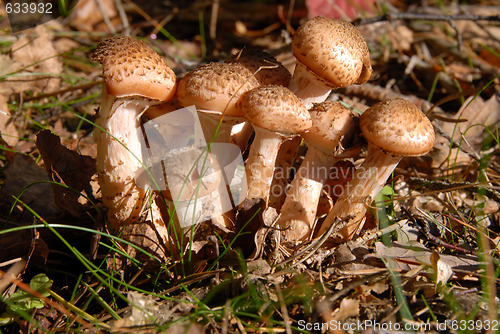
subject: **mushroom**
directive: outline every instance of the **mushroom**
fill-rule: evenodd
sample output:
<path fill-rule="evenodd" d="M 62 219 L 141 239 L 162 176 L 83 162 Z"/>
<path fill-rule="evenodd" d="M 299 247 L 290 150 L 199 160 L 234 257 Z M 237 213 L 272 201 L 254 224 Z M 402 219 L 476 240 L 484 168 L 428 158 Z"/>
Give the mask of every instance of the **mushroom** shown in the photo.
<path fill-rule="evenodd" d="M 268 202 L 270 187 L 273 176 L 275 161 L 281 143 L 287 138 L 294 137 L 310 128 L 311 120 L 308 111 L 300 100 L 286 87 L 274 85 L 269 85 L 256 88 L 244 94 L 239 101 L 238 104 L 246 118 L 254 126 L 255 136 L 246 162 L 248 198 L 261 198 Z"/>
<path fill-rule="evenodd" d="M 332 88 L 340 88 L 355 84 L 362 84 L 370 78 L 372 71 L 368 47 L 364 38 L 356 27 L 350 23 L 340 19 L 333 19 L 321 17 L 315 17 L 298 28 L 292 39 L 292 47 L 294 54 L 298 61 L 288 88 L 301 98 L 308 109 L 314 104 L 326 100 Z"/>
<path fill-rule="evenodd" d="M 227 60 L 226 63 L 237 63 L 243 66 L 253 73 L 253 74 L 261 86 L 270 85 L 277 85 L 288 86 L 291 78 L 290 72 L 273 56 L 267 52 L 251 48 L 245 48 Z"/>
<path fill-rule="evenodd" d="M 235 55 L 228 59 L 225 63 L 237 63 L 242 65 L 252 72 L 255 77 L 261 86 L 270 85 L 277 85 L 288 86 L 291 78 L 290 72 L 273 56 L 267 52 L 248 47 L 241 50 Z M 232 142 L 238 146 L 242 152 L 245 151 L 252 133 L 253 133 L 253 127 L 248 121 L 241 125 L 241 129 L 239 125 L 232 129 L 233 133 L 231 137 Z"/>
<path fill-rule="evenodd" d="M 243 93 L 260 85 L 258 81 L 250 70 L 240 64 L 234 63 L 210 63 L 197 68 L 187 74 L 179 81 L 179 85 L 177 93 L 177 99 L 181 105 L 187 107 L 192 105 L 196 106 L 200 120 L 207 142 L 227 143 L 230 139 L 232 126 L 245 121 L 244 117 L 235 106 L 238 99 Z"/>
<path fill-rule="evenodd" d="M 328 178 L 334 164 L 337 160 L 336 156 L 341 153 L 345 147 L 350 146 L 353 138 L 355 125 L 353 113 L 339 102 L 327 101 L 320 104 L 315 104 L 309 111 L 311 115 L 312 125 L 310 129 L 302 135 L 308 145 L 308 151 L 287 192 L 286 199 L 281 209 L 281 214 L 276 225 L 281 229 L 283 240 L 289 242 L 297 242 L 309 238 L 313 231 L 316 218 L 316 213 L 323 186 Z"/>
<path fill-rule="evenodd" d="M 293 92 L 301 99 L 307 108 L 311 108 L 314 103 L 320 103 L 326 100 L 332 89 L 348 86 L 354 84 L 362 84 L 370 78 L 372 71 L 368 46 L 360 31 L 350 23 L 340 19 L 333 19 L 321 17 L 315 17 L 298 28 L 292 39 L 292 47 L 297 63 L 291 80 L 288 87 Z M 294 160 L 301 140 L 297 138 L 283 143 L 277 165 L 281 171 L 291 170 L 289 162 Z M 287 172 L 280 172 L 281 177 L 276 177 L 273 183 L 273 189 L 285 189 L 289 176 Z M 270 205 L 278 210 L 283 202 L 285 195 L 284 190 L 271 197 Z"/>
<path fill-rule="evenodd" d="M 136 172 L 142 165 L 141 143 L 137 129 L 140 123 L 139 118 L 140 114 L 150 106 L 171 99 L 175 95 L 176 79 L 174 73 L 157 53 L 143 42 L 131 37 L 118 36 L 104 41 L 98 44 L 92 59 L 102 64 L 104 81 L 104 85 L 100 108 L 95 122 L 96 126 L 94 136 L 97 143 L 97 168 L 103 203 L 108 209 L 107 217 L 111 229 L 116 233 L 123 233 L 122 229 L 128 224 L 136 222 L 147 199 L 145 190 L 137 187 L 134 178 Z M 165 228 L 163 222 L 157 213 L 153 219 L 157 228 Z"/>
<path fill-rule="evenodd" d="M 369 108 L 361 115 L 359 123 L 362 132 L 368 143 L 368 152 L 365 160 L 355 172 L 344 193 L 340 196 L 319 230 L 319 235 L 325 233 L 339 218 L 341 223 L 334 227 L 334 232 L 343 241 L 351 239 L 362 227 L 367 205 L 371 203 L 383 186 L 401 159 L 406 156 L 418 156 L 425 155 L 433 148 L 435 136 L 432 124 L 419 108 L 404 99 L 397 98 L 378 103 Z"/>

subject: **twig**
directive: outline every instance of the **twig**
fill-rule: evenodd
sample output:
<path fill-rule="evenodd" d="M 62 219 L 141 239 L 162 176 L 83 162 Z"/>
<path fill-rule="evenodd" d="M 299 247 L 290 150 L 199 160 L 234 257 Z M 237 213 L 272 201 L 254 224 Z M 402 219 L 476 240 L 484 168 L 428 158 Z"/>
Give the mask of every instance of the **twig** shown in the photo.
<path fill-rule="evenodd" d="M 116 7 L 119 14 L 121 20 L 123 24 L 123 34 L 129 36 L 130 34 L 130 25 L 125 11 L 121 0 L 115 0 L 115 7 Z"/>
<path fill-rule="evenodd" d="M 370 18 L 355 20 L 352 24 L 359 25 L 365 25 L 383 21 L 408 20 L 418 20 L 441 21 L 445 21 L 449 22 L 454 21 L 464 21 L 462 20 L 471 21 L 500 21 L 500 15 L 487 16 L 483 15 L 467 14 L 446 15 L 442 14 L 410 13 L 412 12 L 400 12 L 398 13 L 390 13 Z"/>
<path fill-rule="evenodd" d="M 220 4 L 220 0 L 213 0 L 212 6 L 211 9 L 211 15 L 209 33 L 210 38 L 214 41 L 216 40 L 217 26 L 218 16 Z"/>
<path fill-rule="evenodd" d="M 413 177 L 408 180 L 409 184 L 419 186 L 428 189 L 441 192 L 446 191 L 452 191 L 460 189 L 473 192 L 479 194 L 483 194 L 498 203 L 500 203 L 500 192 L 490 188 L 485 185 L 476 183 L 464 182 L 457 182 L 451 183 L 447 181 L 439 180 L 430 180 L 422 178 L 417 177 Z"/>
<path fill-rule="evenodd" d="M 94 0 L 97 4 L 100 12 L 103 17 L 103 19 L 108 28 L 112 34 L 116 34 L 116 30 L 112 24 L 102 4 L 102 1 L 98 0 Z"/>
<path fill-rule="evenodd" d="M 26 102 L 34 100 L 39 100 L 45 98 L 59 95 L 64 93 L 73 91 L 78 90 L 85 90 L 101 84 L 103 83 L 103 79 L 84 84 L 83 85 L 73 86 L 56 91 L 48 93 L 35 96 L 24 97 L 24 101 L 26 101 Z"/>
<path fill-rule="evenodd" d="M 408 209 L 402 206 L 403 211 L 410 221 L 411 221 L 418 226 L 422 226 L 422 230 L 426 238 L 430 241 L 439 246 L 442 246 L 446 248 L 451 249 L 458 252 L 470 255 L 474 254 L 474 252 L 461 247 L 455 246 L 444 241 L 440 237 L 435 236 L 431 233 L 430 228 L 429 221 L 423 217 L 417 219 L 414 215 L 410 213 Z"/>
<path fill-rule="evenodd" d="M 383 101 L 388 99 L 397 98 L 402 98 L 407 100 L 413 103 L 418 107 L 426 111 L 432 109 L 436 112 L 444 112 L 441 108 L 433 106 L 433 104 L 423 99 L 413 96 L 397 93 L 393 90 L 369 83 L 365 83 L 362 85 L 355 85 L 349 86 L 340 90 L 341 93 L 349 96 L 352 95 L 362 96 L 369 99 L 377 101 Z"/>

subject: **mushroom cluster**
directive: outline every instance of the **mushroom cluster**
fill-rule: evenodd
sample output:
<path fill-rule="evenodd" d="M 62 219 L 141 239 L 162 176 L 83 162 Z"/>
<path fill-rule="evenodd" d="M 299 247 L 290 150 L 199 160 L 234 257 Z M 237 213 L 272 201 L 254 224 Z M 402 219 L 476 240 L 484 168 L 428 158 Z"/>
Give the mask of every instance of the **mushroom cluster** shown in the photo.
<path fill-rule="evenodd" d="M 273 208 L 280 214 L 274 222 L 284 244 L 297 245 L 327 231 L 338 221 L 343 223 L 332 227 L 341 240 L 348 240 L 361 230 L 367 206 L 382 187 L 402 157 L 426 154 L 433 147 L 434 135 L 431 123 L 417 107 L 402 99 L 395 99 L 375 104 L 359 117 L 341 102 L 325 101 L 332 89 L 367 82 L 372 72 L 368 47 L 361 33 L 351 24 L 342 20 L 317 17 L 300 26 L 293 38 L 292 46 L 297 63 L 293 76 L 271 55 L 263 52 L 246 49 L 225 62 L 201 65 L 185 75 L 176 83 L 175 76 L 158 54 L 139 40 L 128 37 L 115 37 L 100 44 L 93 58 L 102 64 L 105 83 L 101 107 L 96 123 L 96 138 L 98 145 L 98 169 L 104 205 L 108 207 L 108 220 L 115 233 L 128 224 L 138 221 L 147 202 L 144 198 L 145 190 L 137 188 L 133 176 L 141 166 L 141 143 L 138 139 L 139 115 L 145 112 L 157 116 L 180 107 L 195 106 L 207 143 L 238 143 L 242 151 L 249 151 L 245 166 L 247 191 L 245 195 L 249 199 L 263 198 L 265 209 Z M 318 205 L 333 168 L 339 161 L 350 158 L 359 152 L 363 142 L 360 137 L 368 141 L 368 151 L 363 164 L 359 166 L 320 226 L 316 226 Z M 194 178 L 186 173 L 178 174 L 186 178 L 185 183 L 177 182 L 178 187 L 189 187 L 189 197 L 225 190 L 236 170 L 216 174 L 213 185 L 200 185 L 202 177 Z M 165 211 L 155 209 L 155 201 L 149 201 L 148 208 L 158 214 L 158 227 L 165 235 L 162 241 L 166 243 L 171 237 L 165 226 L 173 217 L 165 217 Z M 297 149 L 303 140 L 307 148 L 307 153 L 293 179 L 288 171 L 296 158 Z M 189 162 L 181 161 L 162 165 L 163 171 L 189 169 Z M 225 228 L 231 231 L 234 214 L 225 215 Z M 221 157 L 209 157 L 214 166 L 223 167 Z M 188 150 L 190 161 L 196 159 L 197 150 Z M 235 125 L 244 123 L 243 130 L 235 133 Z M 166 152 L 163 158 L 176 159 L 172 152 Z M 277 184 L 281 193 L 277 196 L 271 191 Z M 165 196 L 172 201 L 169 191 Z M 252 130 L 255 134 L 249 144 Z"/>

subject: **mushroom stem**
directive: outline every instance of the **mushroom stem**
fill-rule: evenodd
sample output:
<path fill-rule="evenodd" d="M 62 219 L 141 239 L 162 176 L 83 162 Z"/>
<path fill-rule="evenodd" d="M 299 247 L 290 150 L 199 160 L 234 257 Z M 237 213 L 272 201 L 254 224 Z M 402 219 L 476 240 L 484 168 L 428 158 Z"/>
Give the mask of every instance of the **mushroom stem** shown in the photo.
<path fill-rule="evenodd" d="M 328 177 L 331 168 L 335 161 L 330 154 L 327 154 L 313 147 L 310 147 L 301 165 L 286 194 L 286 200 L 281 209 L 281 214 L 277 224 L 280 229 L 285 229 L 282 233 L 284 240 L 288 242 L 292 241 L 294 242 L 306 239 L 311 235 L 314 226 L 318 204 L 322 188 Z"/>
<path fill-rule="evenodd" d="M 121 100 L 107 93 L 104 87 L 101 108 L 96 123 L 102 129 L 97 129 L 94 134 L 97 144 L 97 169 L 101 186 L 103 204 L 108 208 L 108 217 L 111 227 L 118 233 L 126 221 L 134 221 L 139 215 L 143 205 L 145 190 L 136 186 L 134 179 L 135 172 L 141 167 L 141 147 L 138 133 L 136 129 L 138 125 L 137 115 L 149 106 L 150 102 L 142 99 Z"/>
<path fill-rule="evenodd" d="M 231 138 L 231 131 L 234 125 L 244 122 L 246 120 L 242 117 L 228 116 L 224 116 L 219 112 L 210 111 L 204 110 L 198 110 L 198 114 L 201 126 L 204 133 L 205 138 L 207 142 L 224 143 L 229 143 Z"/>
<path fill-rule="evenodd" d="M 369 144 L 367 156 L 365 160 L 362 164 L 356 171 L 351 181 L 348 183 L 344 192 L 339 198 L 323 223 L 319 231 L 319 235 L 323 234 L 332 226 L 336 219 L 340 219 L 342 223 L 333 231 L 340 236 L 344 241 L 349 239 L 359 232 L 363 225 L 363 220 L 367 207 L 382 188 L 391 174 L 399 163 L 402 157 L 386 153 L 375 146 L 376 145 Z"/>
<path fill-rule="evenodd" d="M 248 198 L 262 198 L 267 202 L 269 197 L 269 193 L 274 171 L 276 157 L 280 146 L 284 139 L 284 136 L 278 133 L 264 129 L 254 125 L 255 135 L 254 141 L 251 146 L 248 158 L 246 162 L 247 181 L 248 191 Z"/>
<path fill-rule="evenodd" d="M 332 89 L 332 84 L 328 85 L 327 82 L 320 78 L 309 70 L 307 68 L 302 62 L 298 61 L 295 68 L 293 75 L 288 87 L 294 93 L 301 99 L 307 108 L 311 108 L 314 103 L 319 103 L 325 101 L 329 95 Z"/>

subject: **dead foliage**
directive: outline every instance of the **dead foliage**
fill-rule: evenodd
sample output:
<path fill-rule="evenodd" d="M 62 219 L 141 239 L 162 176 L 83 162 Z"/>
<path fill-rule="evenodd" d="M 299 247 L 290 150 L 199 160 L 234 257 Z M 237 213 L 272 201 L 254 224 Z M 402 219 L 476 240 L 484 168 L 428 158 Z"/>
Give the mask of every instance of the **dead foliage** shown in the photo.
<path fill-rule="evenodd" d="M 354 1 L 358 6 L 332 8 L 332 12 L 352 18 L 369 45 L 374 73 L 368 83 L 332 91 L 329 99 L 341 101 L 359 113 L 377 102 L 396 97 L 407 99 L 423 110 L 432 121 L 436 134 L 435 148 L 425 157 L 403 159 L 377 200 L 368 204 L 364 230 L 353 240 L 339 246 L 324 236 L 293 247 L 280 243 L 280 231 L 274 225 L 279 212 L 265 212 L 262 200 L 245 200 L 235 211 L 234 230 L 212 229 L 209 221 L 192 230 L 185 228 L 175 243 L 161 245 L 161 251 L 175 251 L 165 264 L 137 249 L 139 261 L 122 257 L 132 247 L 110 235 L 105 226 L 106 208 L 102 207 L 95 172 L 95 145 L 90 135 L 101 92 L 101 69 L 89 60 L 93 45 L 116 32 L 142 37 L 163 56 L 179 78 L 201 63 L 226 59 L 246 45 L 268 50 L 292 72 L 295 64 L 290 45 L 291 34 L 308 17 L 305 4 L 256 2 L 214 1 L 201 3 L 114 1 L 81 1 L 72 15 L 15 35 L 3 32 L 6 24 L 0 20 L 0 94 L 0 233 L 0 244 L 0 289 L 4 301 L 18 291 L 30 292 L 30 279 L 42 271 L 54 281 L 49 295 L 37 296 L 41 307 L 28 309 L 36 323 L 20 316 L 0 330 L 40 333 L 50 331 L 141 333 L 157 332 L 188 333 L 276 332 L 383 333 L 365 323 L 406 323 L 429 332 L 460 332 L 460 329 L 439 327 L 447 321 L 475 320 L 472 332 L 488 332 L 484 325 L 498 320 L 498 275 L 500 231 L 500 139 L 498 129 L 500 122 L 500 9 L 492 2 L 482 0 L 468 4 L 452 1 L 426 1 L 427 6 L 418 6 L 399 1 Z M 324 191 L 316 219 L 320 225 L 336 200 L 336 194 Z M 338 165 L 346 170 L 359 167 L 367 152 L 361 148 L 357 154 Z M 312 13 L 332 2 L 307 1 Z M 153 196 L 162 214 L 168 217 L 168 204 Z M 352 175 L 330 180 L 330 185 L 345 185 Z M 299 166 L 306 150 L 303 144 L 294 163 Z M 106 266 L 118 258 L 125 267 Z M 0 320 L 8 306 L 0 301 Z M 149 240 L 162 239 L 149 230 Z M 146 209 L 140 219 L 150 222 Z M 23 263 L 14 272 L 12 263 Z M 329 324 L 345 324 L 341 329 Z"/>

